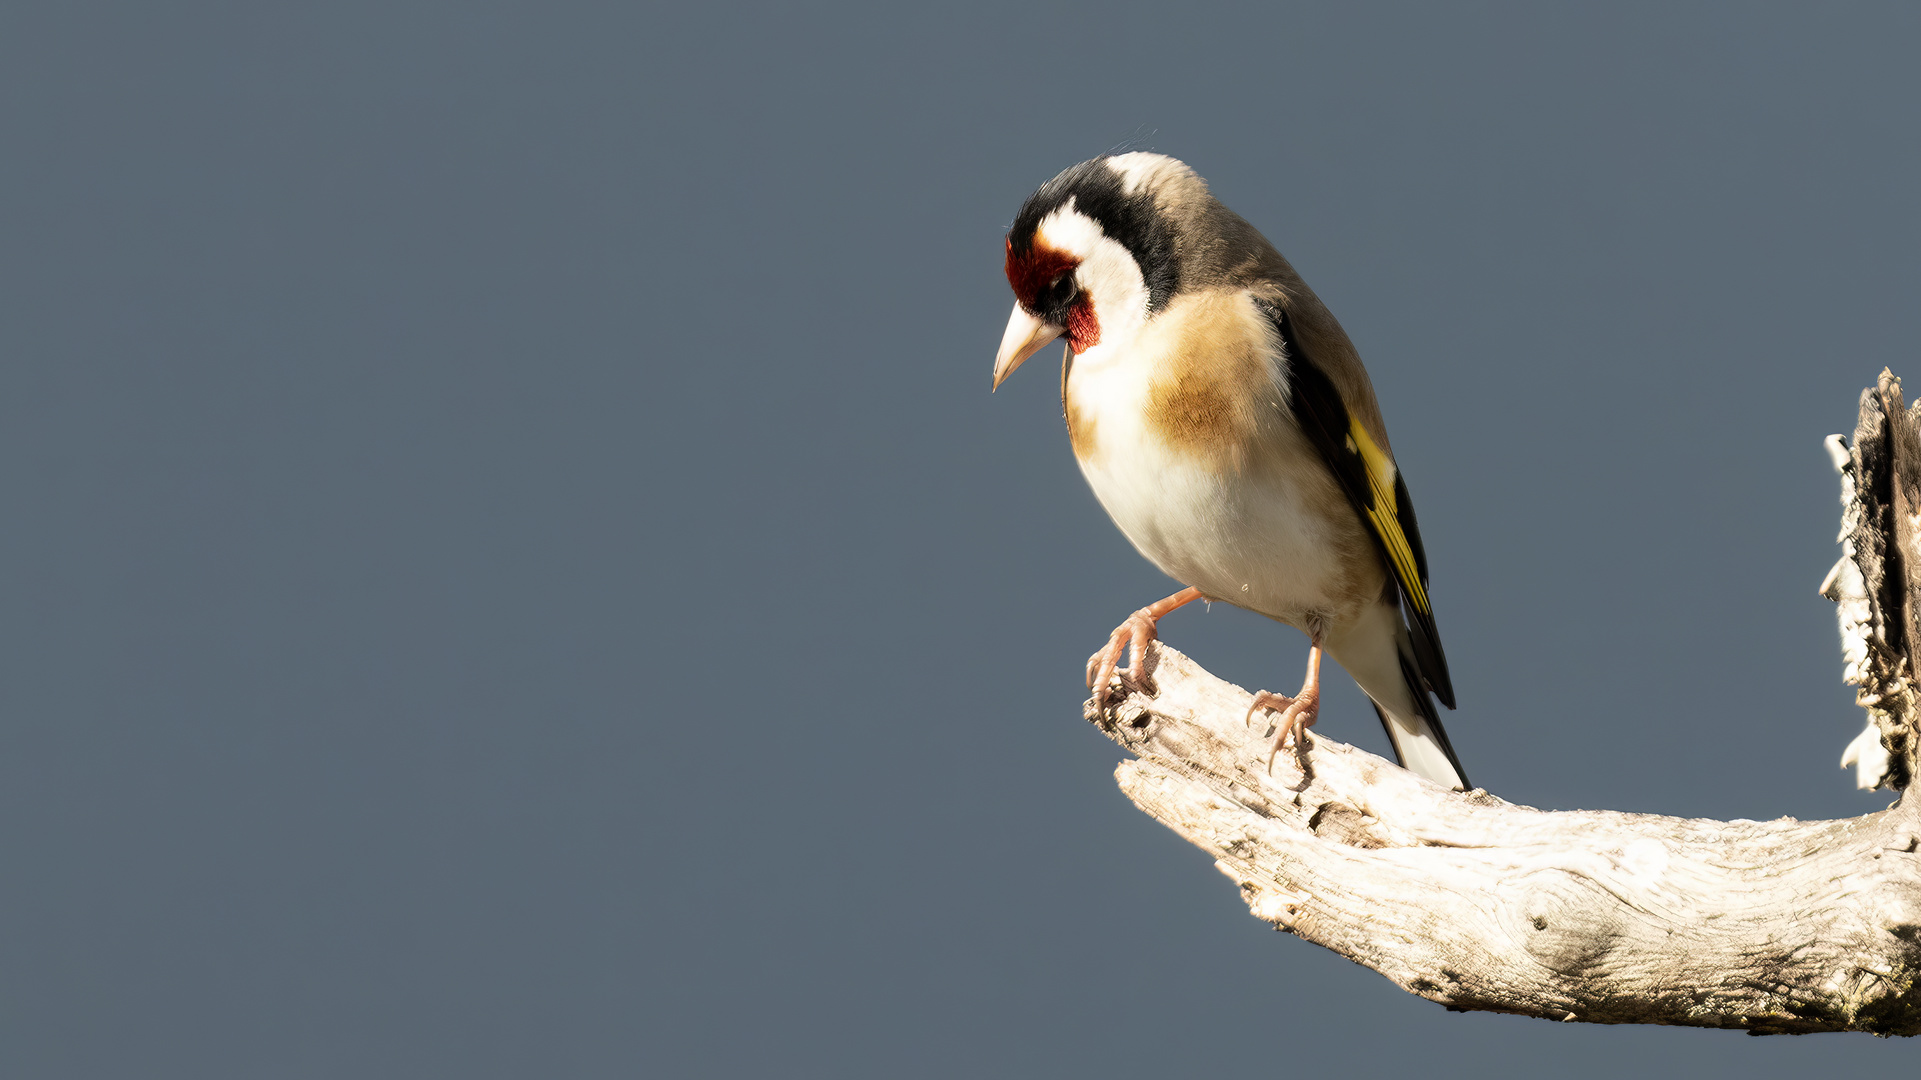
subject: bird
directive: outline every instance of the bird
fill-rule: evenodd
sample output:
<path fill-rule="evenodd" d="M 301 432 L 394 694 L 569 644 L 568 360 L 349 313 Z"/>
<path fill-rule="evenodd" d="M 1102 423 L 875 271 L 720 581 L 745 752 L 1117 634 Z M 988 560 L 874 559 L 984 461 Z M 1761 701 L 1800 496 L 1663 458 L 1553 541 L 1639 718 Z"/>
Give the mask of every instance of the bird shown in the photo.
<path fill-rule="evenodd" d="M 1371 380 L 1345 330 L 1285 258 L 1254 226 L 1221 203 L 1194 169 L 1173 157 L 1136 150 L 1098 157 L 1065 169 L 1026 199 L 1005 236 L 1005 273 L 1016 300 L 993 366 L 993 390 L 1043 347 L 1063 337 L 1062 408 L 1071 448 L 1098 501 L 1138 552 L 1184 588 L 1129 615 L 1087 663 L 1087 681 L 1098 706 L 1114 695 L 1116 676 L 1151 688 L 1142 663 L 1162 617 L 1195 600 L 1226 602 L 1302 630 L 1311 642 L 1306 679 L 1294 695 L 1258 691 L 1246 717 L 1278 711 L 1267 766 L 1290 741 L 1299 753 L 1319 713 L 1322 654 L 1349 673 L 1373 704 L 1402 766 L 1445 787 L 1470 787 L 1434 704 L 1455 708 L 1455 694 L 1430 603 L 1428 565 L 1408 488 L 1393 454 Z"/>

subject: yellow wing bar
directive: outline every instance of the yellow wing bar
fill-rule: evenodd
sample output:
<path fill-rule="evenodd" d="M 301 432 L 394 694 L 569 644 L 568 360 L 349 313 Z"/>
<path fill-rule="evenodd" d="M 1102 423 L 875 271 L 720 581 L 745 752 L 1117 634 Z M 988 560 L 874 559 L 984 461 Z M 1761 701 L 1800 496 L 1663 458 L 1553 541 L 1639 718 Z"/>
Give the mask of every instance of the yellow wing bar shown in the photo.
<path fill-rule="evenodd" d="M 1373 497 L 1365 512 L 1371 526 L 1383 543 L 1404 592 L 1415 609 L 1424 615 L 1432 615 L 1428 599 L 1411 545 L 1398 518 L 1398 503 L 1395 493 L 1396 467 L 1359 422 L 1350 417 L 1347 438 L 1348 448 L 1362 457 Z"/>

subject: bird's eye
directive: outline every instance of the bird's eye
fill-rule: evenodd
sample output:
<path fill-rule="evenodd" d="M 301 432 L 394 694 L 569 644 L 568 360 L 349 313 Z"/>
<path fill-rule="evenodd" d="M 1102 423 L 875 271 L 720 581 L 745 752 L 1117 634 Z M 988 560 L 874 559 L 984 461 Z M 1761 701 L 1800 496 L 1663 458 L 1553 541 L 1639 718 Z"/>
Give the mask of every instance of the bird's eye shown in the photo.
<path fill-rule="evenodd" d="M 1075 283 L 1070 275 L 1064 274 L 1058 276 L 1050 282 L 1050 290 L 1071 297 L 1075 291 Z"/>

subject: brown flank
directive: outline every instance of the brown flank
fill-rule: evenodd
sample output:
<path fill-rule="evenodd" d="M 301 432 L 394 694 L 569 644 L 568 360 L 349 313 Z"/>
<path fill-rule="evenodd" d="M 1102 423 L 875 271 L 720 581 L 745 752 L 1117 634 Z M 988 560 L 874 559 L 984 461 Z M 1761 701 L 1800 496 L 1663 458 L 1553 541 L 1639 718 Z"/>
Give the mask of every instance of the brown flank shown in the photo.
<path fill-rule="evenodd" d="M 1250 450 L 1260 436 L 1264 406 L 1273 394 L 1272 378 L 1263 346 L 1267 336 L 1251 306 L 1239 295 L 1203 295 L 1180 311 L 1171 310 L 1159 320 L 1169 342 L 1149 391 L 1146 414 L 1147 426 L 1173 448 L 1202 459 L 1219 471 L 1239 471 L 1246 467 Z"/>

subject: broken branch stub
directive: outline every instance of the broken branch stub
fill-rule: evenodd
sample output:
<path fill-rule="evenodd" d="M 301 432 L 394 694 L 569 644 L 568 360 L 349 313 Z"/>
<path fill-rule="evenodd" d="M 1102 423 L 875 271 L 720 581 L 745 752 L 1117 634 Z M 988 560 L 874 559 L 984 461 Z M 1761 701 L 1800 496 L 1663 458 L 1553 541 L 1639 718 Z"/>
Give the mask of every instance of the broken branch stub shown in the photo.
<path fill-rule="evenodd" d="M 1843 452 L 1838 435 L 1828 441 L 1842 479 L 1842 557 L 1823 586 L 1823 594 L 1837 602 L 1844 661 L 1844 681 L 1859 688 L 1856 701 L 1868 712 L 1868 729 L 1849 747 L 1842 764 L 1857 766 L 1860 787 L 1905 790 L 1915 774 L 1921 743 L 1914 672 L 1921 669 L 1921 401 L 1911 410 L 1904 407 L 1900 381 L 1884 369 L 1876 385 L 1862 392 L 1857 428 L 1851 445 Z"/>

